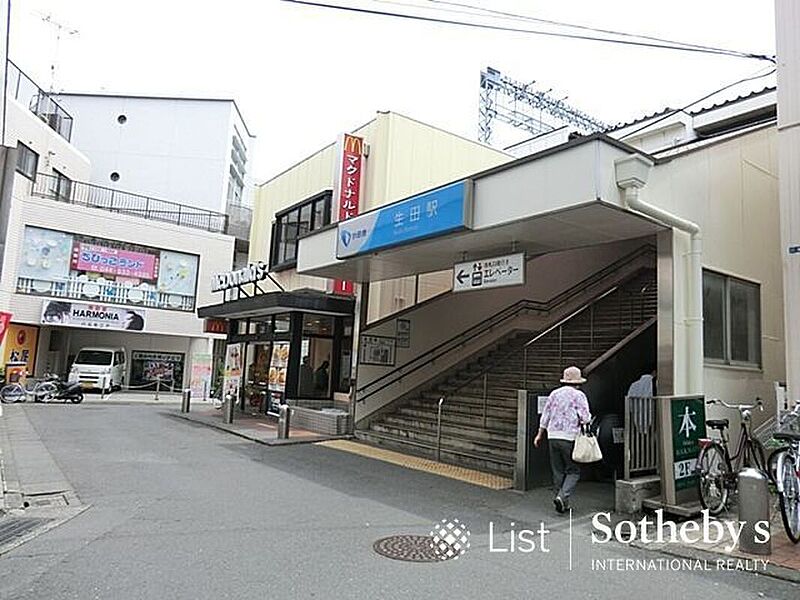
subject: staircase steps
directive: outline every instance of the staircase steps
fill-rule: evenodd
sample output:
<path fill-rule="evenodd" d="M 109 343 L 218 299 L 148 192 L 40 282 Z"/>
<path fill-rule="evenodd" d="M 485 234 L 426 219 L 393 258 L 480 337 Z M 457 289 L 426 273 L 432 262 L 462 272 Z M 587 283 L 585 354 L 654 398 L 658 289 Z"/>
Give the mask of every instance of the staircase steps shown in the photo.
<path fill-rule="evenodd" d="M 436 459 L 439 399 L 443 397 L 441 437 L 441 461 L 511 477 L 515 464 L 518 391 L 526 379 L 530 390 L 549 390 L 557 385 L 564 367 L 573 364 L 583 368 L 612 348 L 638 327 L 652 318 L 658 310 L 654 271 L 645 271 L 621 286 L 622 293 L 613 293 L 596 302 L 591 314 L 586 310 L 564 323 L 559 337 L 558 330 L 551 331 L 529 346 L 525 360 L 523 347 L 537 332 L 517 331 L 489 346 L 481 356 L 469 360 L 446 373 L 411 398 L 406 398 L 372 421 L 368 429 L 356 431 L 356 437 L 368 443 L 432 459 Z M 527 376 L 522 372 L 527 363 Z M 485 372 L 489 374 L 484 385 Z"/>

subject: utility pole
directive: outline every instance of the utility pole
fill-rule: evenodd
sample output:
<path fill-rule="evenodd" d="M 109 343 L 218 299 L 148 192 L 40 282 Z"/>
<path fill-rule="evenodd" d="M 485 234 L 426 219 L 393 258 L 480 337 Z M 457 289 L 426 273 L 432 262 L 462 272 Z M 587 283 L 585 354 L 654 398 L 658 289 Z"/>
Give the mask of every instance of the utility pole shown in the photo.
<path fill-rule="evenodd" d="M 775 10 L 778 69 L 777 73 L 779 189 L 781 224 L 781 251 L 783 259 L 784 312 L 785 333 L 787 397 L 792 404 L 800 401 L 800 36 L 800 4 L 795 0 L 775 0 Z"/>

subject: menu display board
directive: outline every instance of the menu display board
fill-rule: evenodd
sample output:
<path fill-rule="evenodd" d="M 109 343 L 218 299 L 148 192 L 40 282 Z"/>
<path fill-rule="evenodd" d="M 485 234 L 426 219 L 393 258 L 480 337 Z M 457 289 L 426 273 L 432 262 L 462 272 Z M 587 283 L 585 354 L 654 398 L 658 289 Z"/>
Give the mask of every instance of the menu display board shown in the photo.
<path fill-rule="evenodd" d="M 274 342 L 273 345 L 269 373 L 269 391 L 270 389 L 268 412 L 277 414 L 279 409 L 280 404 L 285 403 L 284 397 L 290 344 L 289 342 Z"/>

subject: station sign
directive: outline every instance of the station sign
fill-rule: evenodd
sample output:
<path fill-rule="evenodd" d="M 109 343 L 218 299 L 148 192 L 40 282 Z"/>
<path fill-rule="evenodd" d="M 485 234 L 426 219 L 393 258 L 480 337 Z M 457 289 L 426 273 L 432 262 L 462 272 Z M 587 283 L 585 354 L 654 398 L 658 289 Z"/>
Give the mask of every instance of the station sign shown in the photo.
<path fill-rule="evenodd" d="M 472 211 L 471 181 L 463 180 L 369 212 L 339 223 L 337 233 L 337 258 L 341 259 L 389 248 L 465 229 L 471 227 Z"/>
<path fill-rule="evenodd" d="M 524 252 L 508 255 L 454 264 L 453 275 L 453 291 L 458 292 L 487 289 L 525 284 L 525 257 Z"/>

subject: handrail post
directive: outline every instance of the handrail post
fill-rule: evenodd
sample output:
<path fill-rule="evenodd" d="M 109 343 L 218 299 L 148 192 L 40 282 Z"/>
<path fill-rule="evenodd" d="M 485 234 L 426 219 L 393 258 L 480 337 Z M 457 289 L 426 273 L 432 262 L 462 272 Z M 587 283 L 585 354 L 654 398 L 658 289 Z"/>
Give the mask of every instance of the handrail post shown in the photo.
<path fill-rule="evenodd" d="M 443 404 L 445 400 L 445 396 L 441 396 L 438 402 L 437 419 L 437 441 L 436 458 L 437 462 L 441 462 L 440 458 L 441 456 L 441 430 L 442 412 Z"/>
<path fill-rule="evenodd" d="M 487 407 L 488 385 L 488 371 L 484 372 L 483 393 L 483 427 L 486 428 L 487 426 Z"/>
<path fill-rule="evenodd" d="M 594 309 L 595 305 L 594 302 L 590 305 L 590 350 L 593 351 L 594 349 Z"/>
<path fill-rule="evenodd" d="M 563 368 L 563 325 L 559 325 L 558 332 L 558 342 L 559 370 Z"/>
<path fill-rule="evenodd" d="M 523 351 L 523 389 L 527 390 L 527 365 L 528 347 L 526 344 Z"/>

